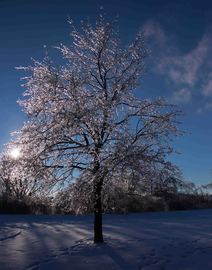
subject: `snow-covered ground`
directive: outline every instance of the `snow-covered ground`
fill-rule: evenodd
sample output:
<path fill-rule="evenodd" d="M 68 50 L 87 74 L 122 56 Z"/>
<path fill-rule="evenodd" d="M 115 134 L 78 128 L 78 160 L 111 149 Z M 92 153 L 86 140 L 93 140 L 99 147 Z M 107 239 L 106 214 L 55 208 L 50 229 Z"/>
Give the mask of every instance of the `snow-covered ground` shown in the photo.
<path fill-rule="evenodd" d="M 92 244 L 92 216 L 83 217 L 63 216 L 36 216 L 0 215 L 0 270 L 34 270 L 38 269 L 43 270 L 73 270 L 85 269 L 100 270 L 116 270 L 121 269 L 132 270 L 136 269 L 145 270 L 190 270 L 202 269 L 207 270 L 212 269 L 212 210 L 201 210 L 197 211 L 190 211 L 163 213 L 151 213 L 120 215 L 108 215 L 104 216 L 104 230 L 106 243 L 99 246 Z"/>

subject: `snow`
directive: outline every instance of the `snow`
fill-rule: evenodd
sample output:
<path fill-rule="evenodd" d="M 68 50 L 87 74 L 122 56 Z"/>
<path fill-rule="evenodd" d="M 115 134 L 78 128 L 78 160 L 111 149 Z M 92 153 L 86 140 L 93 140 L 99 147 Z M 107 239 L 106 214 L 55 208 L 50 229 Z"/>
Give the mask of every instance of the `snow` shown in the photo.
<path fill-rule="evenodd" d="M 212 210 L 200 210 L 196 211 L 190 211 L 134 214 L 120 215 L 105 215 L 104 220 L 105 244 L 95 246 L 92 242 L 92 216 L 34 216 L 12 215 L 0 215 L 0 269 L 3 270 L 49 270 L 61 269 L 74 270 L 89 269 L 114 270 L 123 269 L 129 270 L 133 269 L 148 270 L 187 270 L 212 269 L 212 260 L 211 256 L 212 248 Z"/>

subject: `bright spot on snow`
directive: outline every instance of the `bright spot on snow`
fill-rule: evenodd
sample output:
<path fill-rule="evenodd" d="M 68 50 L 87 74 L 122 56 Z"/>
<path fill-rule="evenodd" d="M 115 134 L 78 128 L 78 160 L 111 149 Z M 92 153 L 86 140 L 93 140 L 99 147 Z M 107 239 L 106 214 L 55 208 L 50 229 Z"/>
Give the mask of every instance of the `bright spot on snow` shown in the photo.
<path fill-rule="evenodd" d="M 21 155 L 20 149 L 19 148 L 15 148 L 11 150 L 10 153 L 11 158 L 16 159 L 18 159 Z"/>

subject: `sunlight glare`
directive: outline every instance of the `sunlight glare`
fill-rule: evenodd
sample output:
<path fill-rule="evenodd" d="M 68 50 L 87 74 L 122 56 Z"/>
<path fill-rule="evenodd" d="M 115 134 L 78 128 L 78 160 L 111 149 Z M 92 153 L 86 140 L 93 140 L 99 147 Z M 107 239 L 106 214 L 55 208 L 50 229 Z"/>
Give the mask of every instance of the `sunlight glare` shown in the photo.
<path fill-rule="evenodd" d="M 18 159 L 21 155 L 20 149 L 19 148 L 15 148 L 11 150 L 10 154 L 11 158 L 16 159 Z"/>

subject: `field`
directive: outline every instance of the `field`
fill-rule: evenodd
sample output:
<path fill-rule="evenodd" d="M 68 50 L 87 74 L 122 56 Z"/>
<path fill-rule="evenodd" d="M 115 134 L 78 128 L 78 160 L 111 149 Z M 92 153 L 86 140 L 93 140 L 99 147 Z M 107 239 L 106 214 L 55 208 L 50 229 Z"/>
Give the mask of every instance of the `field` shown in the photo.
<path fill-rule="evenodd" d="M 119 215 L 104 215 L 105 244 L 97 246 L 92 243 L 92 216 L 39 216 L 5 215 L 0 215 L 0 270 L 55 270 L 69 270 L 89 269 L 96 270 L 115 270 L 122 269 L 131 270 L 135 269 L 139 270 L 183 270 L 212 269 L 212 210 L 200 210 L 194 211 L 151 213 Z"/>

